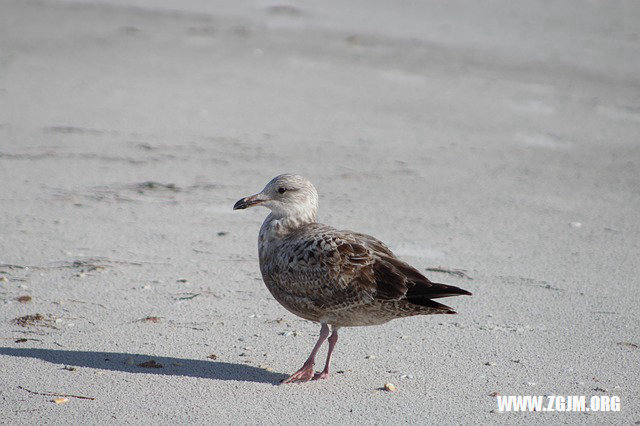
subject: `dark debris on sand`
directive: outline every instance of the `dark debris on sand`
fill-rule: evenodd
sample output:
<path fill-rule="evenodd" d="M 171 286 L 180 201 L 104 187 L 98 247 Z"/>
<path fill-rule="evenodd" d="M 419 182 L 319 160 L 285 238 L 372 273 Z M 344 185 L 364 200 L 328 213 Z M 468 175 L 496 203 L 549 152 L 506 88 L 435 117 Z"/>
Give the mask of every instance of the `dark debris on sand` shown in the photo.
<path fill-rule="evenodd" d="M 58 328 L 54 326 L 55 322 L 55 317 L 51 315 L 44 315 L 37 313 L 35 314 L 27 315 L 13 319 L 11 322 L 14 324 L 24 327 L 41 327 Z"/>

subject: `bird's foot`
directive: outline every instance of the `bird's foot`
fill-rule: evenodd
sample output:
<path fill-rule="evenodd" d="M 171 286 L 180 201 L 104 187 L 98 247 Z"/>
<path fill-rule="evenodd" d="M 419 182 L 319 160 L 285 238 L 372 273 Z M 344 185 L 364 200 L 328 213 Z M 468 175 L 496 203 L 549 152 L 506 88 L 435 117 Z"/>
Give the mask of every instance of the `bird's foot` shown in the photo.
<path fill-rule="evenodd" d="M 315 373 L 312 379 L 313 380 L 321 380 L 328 379 L 329 377 L 329 372 L 325 371 L 323 371 L 321 372 Z"/>
<path fill-rule="evenodd" d="M 305 364 L 302 368 L 288 378 L 282 381 L 281 384 L 296 383 L 303 383 L 315 378 L 313 367 L 313 365 L 309 365 Z"/>

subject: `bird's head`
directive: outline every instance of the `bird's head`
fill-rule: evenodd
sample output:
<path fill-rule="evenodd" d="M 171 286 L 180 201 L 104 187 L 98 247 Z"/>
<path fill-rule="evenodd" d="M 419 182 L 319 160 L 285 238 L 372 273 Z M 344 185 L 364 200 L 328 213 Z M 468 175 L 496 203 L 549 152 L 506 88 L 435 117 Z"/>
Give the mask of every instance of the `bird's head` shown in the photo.
<path fill-rule="evenodd" d="M 270 209 L 275 218 L 284 218 L 288 217 L 308 221 L 315 221 L 318 207 L 318 195 L 316 190 L 309 180 L 299 175 L 291 174 L 283 174 L 274 178 L 266 185 L 262 191 L 254 195 L 243 198 L 237 201 L 232 209 L 236 210 L 261 205 Z"/>

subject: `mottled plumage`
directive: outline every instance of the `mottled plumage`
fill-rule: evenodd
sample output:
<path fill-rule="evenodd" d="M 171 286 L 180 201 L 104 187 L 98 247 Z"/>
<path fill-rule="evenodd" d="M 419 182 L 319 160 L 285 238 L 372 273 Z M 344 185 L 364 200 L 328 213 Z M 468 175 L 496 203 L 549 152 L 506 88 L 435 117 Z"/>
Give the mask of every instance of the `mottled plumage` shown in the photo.
<path fill-rule="evenodd" d="M 318 203 L 317 192 L 311 183 L 301 176 L 286 174 L 274 178 L 259 194 L 239 200 L 233 209 L 240 209 L 261 204 L 271 209 L 259 232 L 259 252 L 260 268 L 265 284 L 275 299 L 291 312 L 303 318 L 323 324 L 320 338 L 306 364 L 287 382 L 304 381 L 313 378 L 313 364 L 316 352 L 328 335 L 327 323 L 333 327 L 325 370 L 314 378 L 327 378 L 331 353 L 340 327 L 374 325 L 381 324 L 396 318 L 419 315 L 456 313 L 450 308 L 431 299 L 460 295 L 470 295 L 470 293 L 457 287 L 431 282 L 417 270 L 396 257 L 384 243 L 369 235 L 348 231 L 342 231 L 316 222 Z"/>
<path fill-rule="evenodd" d="M 429 299 L 468 293 L 455 287 L 432 283 L 414 268 L 396 258 L 384 244 L 372 237 L 347 231 L 340 231 L 328 226 L 314 223 L 306 224 L 292 230 L 282 237 L 272 238 L 269 242 L 271 222 L 266 222 L 260 234 L 259 251 L 261 272 L 266 285 L 274 297 L 288 310 L 305 319 L 337 326 L 360 326 L 381 324 L 396 318 L 420 314 L 453 313 L 452 309 Z"/>

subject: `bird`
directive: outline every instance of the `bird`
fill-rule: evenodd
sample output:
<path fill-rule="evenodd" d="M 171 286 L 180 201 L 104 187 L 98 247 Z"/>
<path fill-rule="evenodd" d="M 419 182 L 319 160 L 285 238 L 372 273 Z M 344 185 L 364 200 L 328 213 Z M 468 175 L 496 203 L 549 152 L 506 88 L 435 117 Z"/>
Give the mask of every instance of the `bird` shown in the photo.
<path fill-rule="evenodd" d="M 394 319 L 418 315 L 455 314 L 453 309 L 432 299 L 462 295 L 472 295 L 468 291 L 454 286 L 432 282 L 416 269 L 400 259 L 381 241 L 367 234 L 337 229 L 317 222 L 318 194 L 312 183 L 300 175 L 286 173 L 275 177 L 257 194 L 242 198 L 235 203 L 233 211 L 262 205 L 270 210 L 259 231 L 258 248 L 260 271 L 267 289 L 282 306 L 293 314 L 321 325 L 319 338 L 302 367 L 281 383 L 298 383 L 328 378 L 332 354 L 338 340 L 338 330 L 343 327 L 379 325 Z M 324 368 L 321 372 L 314 372 L 316 354 L 328 338 L 328 350 Z"/>

